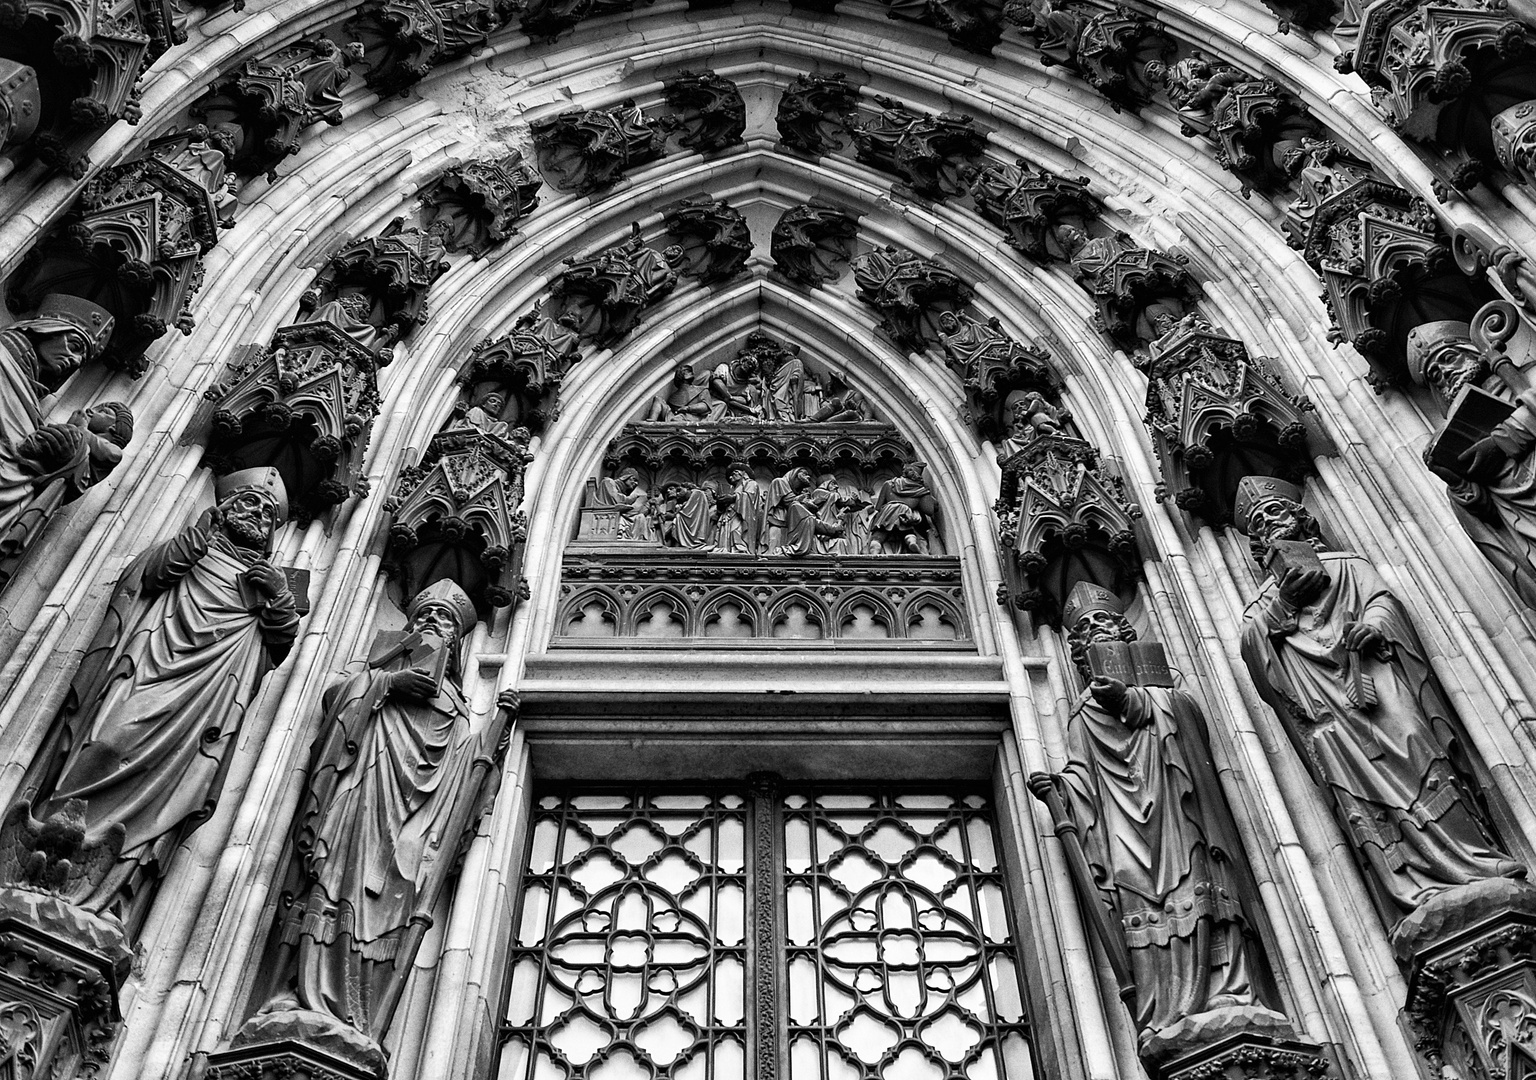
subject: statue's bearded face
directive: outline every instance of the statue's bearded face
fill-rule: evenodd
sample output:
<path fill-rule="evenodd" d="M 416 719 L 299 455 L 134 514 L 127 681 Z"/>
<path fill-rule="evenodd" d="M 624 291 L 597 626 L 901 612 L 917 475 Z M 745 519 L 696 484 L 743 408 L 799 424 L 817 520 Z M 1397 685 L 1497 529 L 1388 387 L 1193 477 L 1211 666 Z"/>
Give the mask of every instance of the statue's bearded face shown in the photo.
<path fill-rule="evenodd" d="M 43 335 L 35 343 L 38 360 L 38 379 L 51 390 L 57 389 L 67 378 L 81 367 L 88 355 L 88 344 L 84 335 L 77 330 L 66 330 Z"/>
<path fill-rule="evenodd" d="M 248 547 L 264 546 L 270 538 L 276 524 L 276 504 L 270 497 L 254 490 L 237 493 L 224 507 L 224 526 L 227 532 L 238 544 Z"/>
<path fill-rule="evenodd" d="M 419 610 L 411 620 L 410 629 L 425 636 L 435 637 L 445 644 L 452 645 L 459 637 L 460 627 L 457 614 L 449 605 L 437 603 L 428 603 Z"/>
<path fill-rule="evenodd" d="M 1067 637 L 1070 654 L 1075 664 L 1086 673 L 1086 659 L 1087 649 L 1090 645 L 1107 642 L 1134 641 L 1138 635 L 1123 614 L 1100 610 L 1089 612 L 1079 617 L 1069 631 Z"/>
<path fill-rule="evenodd" d="M 1275 498 L 1262 503 L 1251 511 L 1249 518 L 1249 533 L 1251 537 L 1264 543 L 1285 540 L 1308 540 L 1314 537 L 1316 530 L 1310 514 L 1300 505 L 1288 499 Z"/>
<path fill-rule="evenodd" d="M 1423 381 L 1433 389 L 1444 407 L 1448 408 L 1463 384 L 1481 382 L 1487 369 L 1475 347 L 1465 338 L 1455 338 L 1439 344 L 1424 361 Z"/>

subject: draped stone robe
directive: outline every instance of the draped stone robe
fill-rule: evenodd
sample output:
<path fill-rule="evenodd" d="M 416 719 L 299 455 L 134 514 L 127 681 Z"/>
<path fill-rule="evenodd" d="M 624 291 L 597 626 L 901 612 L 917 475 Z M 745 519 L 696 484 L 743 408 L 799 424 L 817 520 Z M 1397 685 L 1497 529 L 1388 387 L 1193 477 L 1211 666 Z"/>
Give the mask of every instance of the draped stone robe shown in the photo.
<path fill-rule="evenodd" d="M 100 842 L 117 823 L 126 830 L 119 860 L 103 880 L 70 900 L 100 912 L 116 905 L 141 917 L 143 904 L 132 902 L 145 880 L 157 877 L 176 844 L 213 812 L 247 708 L 267 672 L 285 657 L 296 637 L 299 620 L 289 593 L 248 611 L 239 582 L 258 556 L 234 545 L 223 533 L 194 525 L 134 558 L 118 583 L 105 618 L 77 674 L 65 710 L 65 756 L 38 816 L 45 817 L 71 798 L 86 801 L 87 842 Z"/>
<path fill-rule="evenodd" d="M 1316 780 L 1331 795 L 1337 817 L 1367 870 L 1367 879 L 1388 922 L 1396 922 L 1437 892 L 1477 880 L 1524 873 L 1495 838 L 1471 792 L 1453 712 L 1404 609 L 1369 562 L 1354 554 L 1326 552 L 1320 555 L 1330 581 L 1321 596 L 1291 614 L 1276 602 L 1278 586 L 1271 577 L 1247 610 L 1241 652 L 1261 694 L 1272 707 Z M 1347 624 L 1359 621 L 1380 630 L 1388 644 L 1387 658 L 1345 650 L 1340 639 Z M 1364 675 L 1377 703 L 1360 704 L 1355 675 Z"/>
<path fill-rule="evenodd" d="M 47 391 L 35 378 L 37 360 L 35 351 L 22 333 L 14 331 L 0 331 L 0 561 L 18 555 L 37 528 L 29 522 L 39 487 L 53 477 L 39 477 L 30 462 L 19 454 L 19 444 L 42 425 L 39 400 Z"/>
<path fill-rule="evenodd" d="M 1255 984 L 1255 962 L 1240 903 L 1241 883 L 1249 878 L 1234 865 L 1242 854 L 1211 764 L 1204 718 L 1196 701 L 1180 689 L 1129 686 L 1123 716 L 1109 714 L 1085 691 L 1079 698 L 1067 726 L 1069 762 L 1062 775 L 1072 816 L 1083 829 L 1083 843 L 1105 902 L 1121 924 L 1136 987 L 1135 1014 L 1142 1031 L 1160 1030 L 1187 1016 L 1234 1004 L 1267 1006 Z"/>
<path fill-rule="evenodd" d="M 468 707 L 459 688 L 446 676 L 436 697 L 423 703 L 388 697 L 389 674 L 413 665 L 409 650 L 387 650 L 364 671 L 331 687 L 324 696 L 324 721 L 312 752 L 308 786 L 300 812 L 297 843 L 304 883 L 286 927 L 285 940 L 297 950 L 297 996 L 304 1007 L 336 1016 L 377 1041 L 383 1036 L 381 1010 L 392 981 L 406 977 L 412 957 L 401 952 L 413 919 L 424 928 L 432 922 L 426 907 L 453 869 L 462 836 L 446 834 L 462 801 L 479 802 L 485 794 L 470 784 L 474 760 L 488 755 L 480 733 L 471 731 Z"/>

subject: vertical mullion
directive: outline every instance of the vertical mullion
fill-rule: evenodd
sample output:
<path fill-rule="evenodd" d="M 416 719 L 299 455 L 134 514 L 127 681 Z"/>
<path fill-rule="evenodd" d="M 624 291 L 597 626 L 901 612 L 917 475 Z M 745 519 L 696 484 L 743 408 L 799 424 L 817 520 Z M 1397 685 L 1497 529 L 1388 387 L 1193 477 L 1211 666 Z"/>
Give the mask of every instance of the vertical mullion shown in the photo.
<path fill-rule="evenodd" d="M 751 876 L 751 952 L 752 959 L 750 1007 L 754 1080 L 780 1080 L 787 1043 L 778 957 L 784 955 L 782 863 L 778 808 L 780 777 L 772 773 L 755 773 L 748 777 L 750 800 L 750 820 L 753 836 L 747 868 Z"/>

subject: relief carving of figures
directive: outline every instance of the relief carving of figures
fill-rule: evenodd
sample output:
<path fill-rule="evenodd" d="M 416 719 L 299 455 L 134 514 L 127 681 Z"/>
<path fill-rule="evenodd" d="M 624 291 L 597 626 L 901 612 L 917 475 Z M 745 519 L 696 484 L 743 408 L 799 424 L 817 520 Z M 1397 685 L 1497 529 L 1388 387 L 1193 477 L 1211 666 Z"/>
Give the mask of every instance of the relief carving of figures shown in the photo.
<path fill-rule="evenodd" d="M 56 510 L 105 476 L 119 461 L 133 429 L 132 414 L 118 402 L 105 403 L 72 415 L 66 423 L 45 424 L 40 403 L 85 363 L 99 355 L 112 334 L 112 316 L 102 308 L 73 296 L 51 295 L 44 298 L 35 316 L 0 331 L 0 590 L 9 581 L 26 550 Z"/>
<path fill-rule="evenodd" d="M 1432 471 L 1447 483 L 1449 496 L 1459 522 L 1483 554 L 1527 605 L 1536 607 L 1536 453 L 1536 395 L 1524 379 L 1527 371 L 1505 363 L 1495 370 L 1471 337 L 1471 328 L 1466 322 L 1438 321 L 1417 326 L 1408 336 L 1408 368 L 1415 383 L 1428 386 L 1443 415 L 1456 418 L 1426 450 L 1426 459 Z M 1452 408 L 1463 388 L 1469 388 L 1460 407 Z M 1519 315 L 1511 310 L 1505 315 L 1518 324 Z"/>
<path fill-rule="evenodd" d="M 664 221 L 669 234 L 677 243 L 676 257 L 670 259 L 682 275 L 694 278 L 705 284 L 713 284 L 729 280 L 741 272 L 752 253 L 752 237 L 744 216 L 728 204 L 707 194 L 700 194 L 687 197 L 663 209 Z"/>
<path fill-rule="evenodd" d="M 1027 348 L 1007 334 L 996 317 L 983 321 L 964 314 L 946 313 L 939 318 L 939 328 L 947 363 L 962 376 L 971 421 L 981 438 L 996 442 L 1006 432 L 1012 431 L 1019 421 L 1015 408 L 1016 398 L 1027 391 L 1038 398 L 1040 390 L 1054 398 L 1059 395 L 1059 381 L 1049 362 L 1049 354 L 1040 347 Z"/>
<path fill-rule="evenodd" d="M 311 287 L 300 298 L 299 309 L 312 321 L 331 323 L 378 357 L 381 366 L 392 359 L 391 343 L 404 339 L 428 317 L 428 291 L 448 267 L 445 244 L 438 232 L 402 227 L 403 219 L 396 219 L 378 236 L 354 240 L 330 257 Z"/>
<path fill-rule="evenodd" d="M 616 511 L 618 518 L 616 536 L 620 539 L 642 541 L 658 540 L 651 518 L 652 501 L 649 493 L 641 487 L 639 474 L 632 468 L 622 470 L 617 476 L 602 478 L 589 488 L 589 505 Z"/>
<path fill-rule="evenodd" d="M 355 41 L 341 47 L 324 37 L 295 43 L 267 57 L 245 61 L 235 73 L 215 85 L 192 105 L 189 113 L 227 140 L 231 149 L 229 167 L 243 177 L 266 175 L 275 180 L 275 168 L 284 158 L 298 151 L 302 132 L 315 123 L 340 124 L 342 117 L 341 91 L 350 77 L 350 64 L 363 58 L 363 46 Z"/>
<path fill-rule="evenodd" d="M 542 179 L 516 151 L 502 158 L 487 160 L 473 160 L 450 168 L 422 190 L 422 222 L 426 230 L 440 237 L 447 251 L 468 253 L 478 259 L 515 231 L 515 224 L 537 208 Z"/>
<path fill-rule="evenodd" d="M 654 422 L 700 423 L 736 420 L 764 423 L 853 423 L 871 418 L 867 400 L 835 371 L 821 377 L 800 359 L 798 347 L 787 347 L 760 333 L 753 333 L 734 359 L 719 363 L 707 373 L 699 374 L 693 364 L 685 363 L 675 370 L 669 387 L 648 404 L 643 420 Z"/>
<path fill-rule="evenodd" d="M 1125 7 L 1106 12 L 1080 0 L 1009 0 L 1004 9 L 1005 18 L 1034 37 L 1045 65 L 1062 64 L 1080 73 L 1087 82 L 1106 97 L 1113 108 L 1135 111 L 1152 100 L 1160 67 L 1174 50 L 1174 42 L 1158 23 Z"/>
<path fill-rule="evenodd" d="M 1285 1028 L 1286 1020 L 1273 1009 L 1267 966 L 1243 905 L 1258 898 L 1213 761 L 1205 715 L 1194 697 L 1174 685 L 1166 664 L 1135 679 L 1106 655 L 1138 640 L 1117 594 L 1082 581 L 1072 589 L 1062 616 L 1071 653 L 1085 683 L 1066 724 L 1068 763 L 1061 774 L 1035 773 L 1029 780 L 1032 791 L 1075 828 L 1091 879 L 1073 881 L 1089 919 L 1098 923 L 1137 1027 L 1144 1056 L 1154 1057 L 1160 1044 L 1188 1040 L 1200 1030 L 1227 1026 Z M 1129 682 L 1106 671 L 1123 671 Z"/>
<path fill-rule="evenodd" d="M 841 277 L 851 257 L 856 236 L 856 217 L 814 197 L 810 202 L 786 210 L 776 223 L 771 236 L 771 255 L 778 270 L 796 284 L 810 288 L 833 282 Z"/>
<path fill-rule="evenodd" d="M 741 143 L 745 127 L 745 105 L 736 84 L 712 72 L 694 73 L 684 71 L 677 78 L 667 80 L 663 86 L 664 96 L 676 115 L 669 118 L 669 127 L 680 133 L 679 142 L 687 148 L 705 153 L 713 153 Z"/>
<path fill-rule="evenodd" d="M 1250 539 L 1255 557 L 1271 571 L 1245 616 L 1241 650 L 1259 692 L 1271 706 L 1316 783 L 1328 796 L 1342 831 L 1351 842 L 1384 921 L 1391 926 L 1435 896 L 1464 885 L 1498 877 L 1524 878 L 1526 869 L 1505 850 L 1479 804 L 1458 721 L 1406 611 L 1371 564 L 1357 554 L 1329 550 L 1295 486 L 1270 477 L 1248 477 L 1240 484 L 1235 523 Z"/>
<path fill-rule="evenodd" d="M 66 899 L 90 911 L 118 914 L 131 929 L 140 923 L 173 849 L 211 813 L 248 708 L 266 674 L 286 657 L 299 631 L 299 611 L 286 574 L 270 562 L 272 534 L 287 516 L 287 495 L 276 469 L 252 469 L 219 478 L 215 505 L 173 538 L 147 549 L 130 563 L 113 592 L 108 611 L 75 676 L 61 718 L 57 755 L 40 782 L 37 816 L 43 820 L 83 802 L 85 843 L 117 852 L 76 884 Z"/>
<path fill-rule="evenodd" d="M 565 268 L 551 285 L 547 300 L 541 306 L 550 322 L 575 328 L 583 342 L 602 347 L 613 343 L 636 327 L 643 312 L 674 288 L 679 274 L 664 255 L 645 245 L 636 225 L 629 239 L 587 256 L 566 258 Z"/>
<path fill-rule="evenodd" d="M 282 1029 L 351 1027 L 356 1056 L 383 1064 L 379 1049 L 439 899 L 499 786 L 496 769 L 509 736 L 516 695 L 504 691 L 493 718 L 476 723 L 461 688 L 461 645 L 478 620 L 472 601 L 446 578 L 421 590 L 406 606 L 406 629 L 378 634 L 364 670 L 332 685 L 323 696 L 323 719 L 311 753 L 305 788 L 294 829 L 299 881 L 281 927 L 278 991 L 241 1035 L 247 1042 L 258 1032 L 271 1040 Z"/>
<path fill-rule="evenodd" d="M 882 110 L 874 118 L 856 123 L 853 132 L 857 155 L 861 161 L 901 178 L 919 195 L 932 199 L 966 194 L 964 175 L 985 149 L 986 139 L 970 117 L 949 112 L 927 116 L 910 111 L 899 102 L 886 97 L 875 97 Z"/>
<path fill-rule="evenodd" d="M 1138 246 L 1123 232 L 1110 237 L 1091 237 L 1071 224 L 1057 228 L 1057 236 L 1067 253 L 1076 278 L 1097 302 L 1103 330 L 1117 343 L 1131 350 L 1163 334 L 1167 321 L 1177 322 L 1188 313 L 1199 292 L 1187 269 L 1173 257 Z"/>
<path fill-rule="evenodd" d="M 887 245 L 854 258 L 853 265 L 858 298 L 880 313 L 882 329 L 903 349 L 916 352 L 941 339 L 938 322 L 944 312 L 955 312 L 971 301 L 973 290 L 959 275 L 936 262 Z"/>
<path fill-rule="evenodd" d="M 812 155 L 827 154 L 843 148 L 856 123 L 855 112 L 858 100 L 857 90 L 843 73 L 798 75 L 785 90 L 777 110 L 776 124 L 783 144 L 793 150 Z"/>
<path fill-rule="evenodd" d="M 731 468 L 728 476 L 729 490 L 719 495 L 715 548 L 721 552 L 757 555 L 762 551 L 765 540 L 764 492 L 750 470 L 741 465 Z"/>
<path fill-rule="evenodd" d="M 665 127 L 650 120 L 631 99 L 614 108 L 568 112 L 531 124 L 531 132 L 537 147 L 541 171 L 558 190 L 587 194 L 606 188 L 622 179 L 627 170 L 662 156 L 667 135 Z"/>
<path fill-rule="evenodd" d="M 990 160 L 965 172 L 970 194 L 982 216 L 1004 230 L 1012 247 L 1037 260 L 1067 260 L 1070 254 L 1063 246 L 1056 233 L 1057 227 L 1069 225 L 1082 232 L 1101 212 L 1099 201 L 1087 192 L 1087 178 L 1062 178 L 1032 167 L 1022 159 L 1012 166 Z"/>
<path fill-rule="evenodd" d="M 889 554 L 901 553 L 941 555 L 945 553 L 941 530 L 941 511 L 924 475 L 926 464 L 921 461 L 910 461 L 904 466 L 901 475 L 884 482 L 874 496 L 870 529 L 882 552 Z"/>

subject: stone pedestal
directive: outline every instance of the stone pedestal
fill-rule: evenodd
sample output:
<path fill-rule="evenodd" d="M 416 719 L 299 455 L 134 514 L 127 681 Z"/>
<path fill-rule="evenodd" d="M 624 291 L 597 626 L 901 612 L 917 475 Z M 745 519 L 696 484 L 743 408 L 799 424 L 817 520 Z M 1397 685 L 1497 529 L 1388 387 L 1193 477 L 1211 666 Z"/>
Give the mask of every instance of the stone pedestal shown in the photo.
<path fill-rule="evenodd" d="M 0 889 L 0 1043 L 4 1050 L 0 1066 L 8 1077 L 95 1077 L 105 1064 L 121 1018 L 117 1004 L 118 991 L 130 971 L 132 954 L 120 923 L 90 914 L 47 892 L 9 887 Z"/>
<path fill-rule="evenodd" d="M 1406 1015 L 1418 1039 L 1417 1046 L 1434 1067 L 1468 1080 L 1502 1080 L 1536 1074 L 1536 885 L 1507 879 L 1490 879 L 1451 890 L 1432 898 L 1401 923 L 1393 934 L 1393 949 L 1410 980 Z"/>
<path fill-rule="evenodd" d="M 372 1040 L 327 1014 L 302 1009 L 292 1009 L 259 1014 L 246 1023 L 233 1039 L 229 1049 L 210 1056 L 204 1080 L 385 1080 L 388 1073 L 385 1055 Z"/>
<path fill-rule="evenodd" d="M 1298 1039 L 1288 1019 L 1279 1013 L 1255 1006 L 1234 1006 L 1197 1014 L 1143 1038 L 1141 1055 L 1151 1074 L 1161 1080 L 1313 1080 L 1332 1075 L 1330 1062 L 1317 1045 Z"/>

